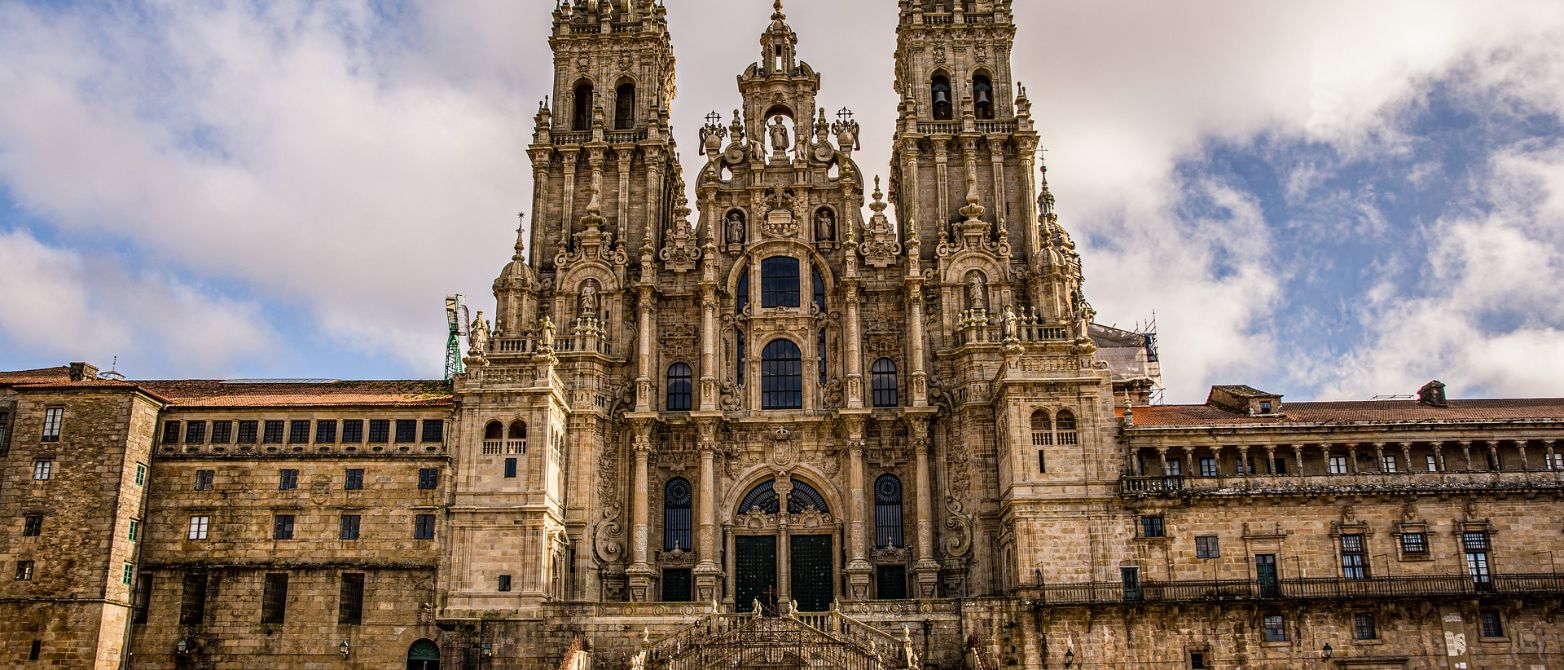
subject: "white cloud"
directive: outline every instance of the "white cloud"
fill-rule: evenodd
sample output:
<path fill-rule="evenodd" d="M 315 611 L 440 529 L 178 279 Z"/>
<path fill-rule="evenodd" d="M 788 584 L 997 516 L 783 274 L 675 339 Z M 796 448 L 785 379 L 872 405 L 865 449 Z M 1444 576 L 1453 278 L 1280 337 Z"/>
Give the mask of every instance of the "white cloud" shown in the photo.
<path fill-rule="evenodd" d="M 117 257 L 85 257 L 69 250 L 51 247 L 22 232 L 11 231 L 0 236 L 0 333 L 17 346 L 52 358 L 36 362 L 39 367 L 84 359 L 105 364 L 117 356 L 127 365 L 157 366 L 174 374 L 217 375 L 236 357 L 266 354 L 279 343 L 261 319 L 257 305 L 222 298 L 168 276 L 152 272 L 127 270 Z"/>

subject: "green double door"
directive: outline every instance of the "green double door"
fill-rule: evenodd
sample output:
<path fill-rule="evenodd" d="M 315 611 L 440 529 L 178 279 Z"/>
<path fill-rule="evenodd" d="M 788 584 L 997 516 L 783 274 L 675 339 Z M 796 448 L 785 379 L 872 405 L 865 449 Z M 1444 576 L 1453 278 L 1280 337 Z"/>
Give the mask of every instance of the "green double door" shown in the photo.
<path fill-rule="evenodd" d="M 830 535 L 791 536 L 788 560 L 792 598 L 802 611 L 827 611 L 834 597 L 833 539 Z M 777 602 L 780 598 L 778 583 L 778 541 L 776 536 L 740 536 L 735 539 L 736 606 L 739 612 L 751 612 L 757 599 L 768 614 L 778 612 Z"/>

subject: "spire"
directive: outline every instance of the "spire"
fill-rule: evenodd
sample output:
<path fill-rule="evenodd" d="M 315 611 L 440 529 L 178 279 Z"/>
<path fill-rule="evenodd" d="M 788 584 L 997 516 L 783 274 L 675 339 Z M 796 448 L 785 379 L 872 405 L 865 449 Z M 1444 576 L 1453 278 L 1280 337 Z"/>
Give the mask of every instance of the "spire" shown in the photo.
<path fill-rule="evenodd" d="M 525 213 L 518 213 L 518 219 L 517 238 L 514 249 L 516 249 L 512 260 L 520 262 L 525 260 L 525 248 L 524 223 Z"/>
<path fill-rule="evenodd" d="M 773 21 L 785 21 L 786 19 L 783 8 L 783 0 L 774 0 L 774 11 L 772 17 L 771 17 Z"/>

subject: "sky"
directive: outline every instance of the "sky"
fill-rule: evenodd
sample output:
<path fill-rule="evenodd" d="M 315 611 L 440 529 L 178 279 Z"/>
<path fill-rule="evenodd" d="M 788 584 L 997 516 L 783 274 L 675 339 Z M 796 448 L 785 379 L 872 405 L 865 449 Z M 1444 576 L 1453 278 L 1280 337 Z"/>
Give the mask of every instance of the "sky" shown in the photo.
<path fill-rule="evenodd" d="M 1564 6 L 1556 0 L 1277 0 L 1015 0 L 1019 30 L 1013 68 L 1032 99 L 1062 222 L 1081 247 L 1089 297 L 1104 324 L 1158 326 L 1167 402 L 1201 402 L 1211 384 L 1248 384 L 1298 400 L 1406 395 L 1436 377 L 1457 397 L 1564 397 Z M 531 202 L 527 144 L 538 104 L 553 86 L 548 36 L 552 0 L 152 0 L 116 2 L 0 0 L 0 369 L 36 368 L 85 359 L 139 378 L 433 378 L 443 372 L 445 294 L 464 293 L 473 309 L 492 310 L 491 282 L 511 256 L 517 214 Z M 896 101 L 892 85 L 895 1 L 787 0 L 787 16 L 800 37 L 800 56 L 823 74 L 822 106 L 853 108 L 864 129 L 861 168 L 885 174 Z M 770 0 L 667 0 L 679 65 L 673 124 L 692 175 L 701 118 L 739 106 L 735 78 L 757 56 Z"/>

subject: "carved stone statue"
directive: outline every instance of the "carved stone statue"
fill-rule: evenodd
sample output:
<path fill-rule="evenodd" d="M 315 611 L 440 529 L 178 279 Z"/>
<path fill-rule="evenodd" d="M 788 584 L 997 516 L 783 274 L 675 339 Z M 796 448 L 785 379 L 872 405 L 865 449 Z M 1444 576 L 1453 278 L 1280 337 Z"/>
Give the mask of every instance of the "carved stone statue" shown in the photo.
<path fill-rule="evenodd" d="M 552 350 L 555 342 L 557 327 L 547 315 L 544 315 L 541 327 L 541 334 L 539 340 L 538 346 L 540 350 Z"/>
<path fill-rule="evenodd" d="M 484 313 L 480 310 L 470 328 L 469 341 L 471 351 L 478 354 L 488 353 L 490 337 L 490 328 L 484 317 Z"/>
<path fill-rule="evenodd" d="M 597 316 L 599 302 L 598 297 L 598 290 L 595 282 L 588 281 L 581 287 L 579 310 L 578 316 Z"/>
<path fill-rule="evenodd" d="M 1018 318 L 1012 306 L 1007 303 L 1003 309 L 1003 339 L 1008 342 L 1017 340 L 1017 322 Z"/>
<path fill-rule="evenodd" d="M 783 121 L 781 116 L 773 117 L 773 121 L 769 128 L 770 141 L 772 149 L 777 153 L 785 153 L 790 147 L 789 132 Z"/>
<path fill-rule="evenodd" d="M 968 276 L 968 305 L 969 309 L 987 309 L 987 303 L 986 288 L 984 280 L 981 274 L 974 272 Z"/>
<path fill-rule="evenodd" d="M 816 237 L 817 241 L 834 241 L 836 233 L 836 222 L 834 213 L 828 209 L 823 208 L 818 211 L 815 219 L 816 233 Z"/>
<path fill-rule="evenodd" d="M 746 230 L 743 214 L 736 210 L 729 213 L 725 228 L 726 231 L 725 235 L 726 243 L 734 245 L 741 245 L 745 242 Z"/>

